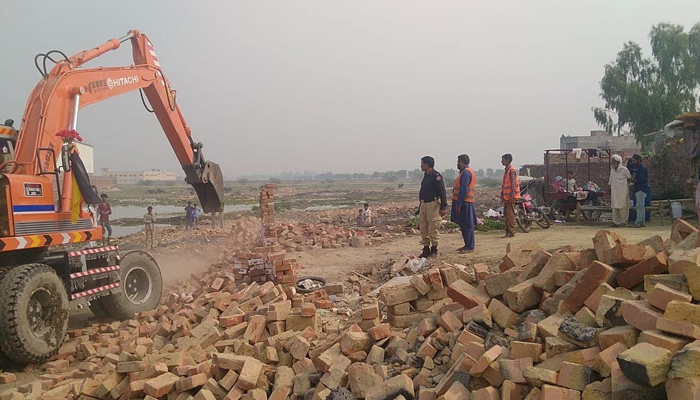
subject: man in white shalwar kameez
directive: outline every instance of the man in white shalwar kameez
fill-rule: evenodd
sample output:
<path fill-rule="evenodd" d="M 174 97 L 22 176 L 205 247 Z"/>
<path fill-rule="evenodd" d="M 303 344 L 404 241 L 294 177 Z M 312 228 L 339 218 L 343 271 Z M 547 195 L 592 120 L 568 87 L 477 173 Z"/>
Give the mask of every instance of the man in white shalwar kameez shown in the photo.
<path fill-rule="evenodd" d="M 631 175 L 629 171 L 622 163 L 622 157 L 616 154 L 612 156 L 612 166 L 609 181 L 611 189 L 611 202 L 613 226 L 617 227 L 626 226 L 629 218 L 629 182 Z"/>

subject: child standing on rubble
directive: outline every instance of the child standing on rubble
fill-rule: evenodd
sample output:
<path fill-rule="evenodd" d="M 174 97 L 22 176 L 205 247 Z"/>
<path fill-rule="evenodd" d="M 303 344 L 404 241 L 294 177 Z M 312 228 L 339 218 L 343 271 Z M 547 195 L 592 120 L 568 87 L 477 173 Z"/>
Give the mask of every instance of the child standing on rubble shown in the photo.
<path fill-rule="evenodd" d="M 363 209 L 359 209 L 359 212 L 357 217 L 356 218 L 357 226 L 360 227 L 364 226 L 364 214 Z"/>

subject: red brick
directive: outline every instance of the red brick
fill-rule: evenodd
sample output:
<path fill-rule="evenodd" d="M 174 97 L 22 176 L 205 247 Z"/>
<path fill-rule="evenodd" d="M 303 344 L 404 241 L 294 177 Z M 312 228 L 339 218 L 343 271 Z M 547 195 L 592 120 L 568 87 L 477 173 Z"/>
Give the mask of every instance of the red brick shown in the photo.
<path fill-rule="evenodd" d="M 665 383 L 666 392 L 668 399 L 677 400 L 695 400 L 700 399 L 700 378 L 677 378 L 675 379 L 668 379 Z"/>
<path fill-rule="evenodd" d="M 609 265 L 616 266 L 625 266 L 637 264 L 643 261 L 647 250 L 646 250 L 645 246 L 636 244 L 620 244 L 606 252 L 605 259 Z"/>
<path fill-rule="evenodd" d="M 599 286 L 585 301 L 584 304 L 590 309 L 595 312 L 598 308 L 602 296 L 609 293 L 615 291 L 609 284 L 605 283 Z"/>
<path fill-rule="evenodd" d="M 648 330 L 641 333 L 638 340 L 640 342 L 650 343 L 655 346 L 664 348 L 674 353 L 679 351 L 686 345 L 691 342 L 691 339 L 681 337 L 664 333 L 658 330 Z"/>
<path fill-rule="evenodd" d="M 542 353 L 542 344 L 538 343 L 533 343 L 517 341 L 513 341 L 511 344 L 511 348 L 510 357 L 515 358 L 515 359 L 529 357 L 533 359 L 533 362 L 538 362 Z"/>
<path fill-rule="evenodd" d="M 431 286 L 433 290 L 440 290 L 444 287 L 441 275 L 439 269 L 430 269 L 427 273 L 428 282 Z"/>
<path fill-rule="evenodd" d="M 561 386 L 579 391 L 583 391 L 585 387 L 592 382 L 592 375 L 591 377 L 592 370 L 587 366 L 569 362 L 563 362 L 558 377 L 557 384 Z"/>
<path fill-rule="evenodd" d="M 680 243 L 682 241 L 692 233 L 697 233 L 698 229 L 686 221 L 682 219 L 677 219 L 673 221 L 672 230 L 670 238 L 676 243 Z"/>
<path fill-rule="evenodd" d="M 177 376 L 169 372 L 168 372 L 155 378 L 148 380 L 145 384 L 143 389 L 146 394 L 151 396 L 157 398 L 164 396 L 174 390 L 176 383 L 181 379 Z"/>
<path fill-rule="evenodd" d="M 617 356 L 629 348 L 625 345 L 618 342 L 607 348 L 599 353 L 596 357 L 591 367 L 591 368 L 597 372 L 603 377 L 609 377 L 611 373 L 611 367 L 612 363 L 616 361 Z"/>
<path fill-rule="evenodd" d="M 463 280 L 458 280 L 448 287 L 447 295 L 453 300 L 468 309 L 481 304 L 489 304 L 490 298 L 485 292 L 473 287 Z"/>
<path fill-rule="evenodd" d="M 302 304 L 301 309 L 301 315 L 304 317 L 312 317 L 316 315 L 316 308 L 314 304 L 309 302 L 307 303 Z"/>
<path fill-rule="evenodd" d="M 255 388 L 259 377 L 263 367 L 263 363 L 260 361 L 252 357 L 247 357 L 244 364 L 239 376 L 236 386 L 244 390 L 251 390 Z"/>
<path fill-rule="evenodd" d="M 533 362 L 532 358 L 526 357 L 528 358 L 512 359 L 500 359 L 499 362 L 500 372 L 503 378 L 510 381 L 517 383 L 525 383 L 527 382 L 523 376 L 522 372 L 525 368 L 533 366 Z"/>
<path fill-rule="evenodd" d="M 638 301 L 628 301 L 623 303 L 620 309 L 623 317 L 627 323 L 641 331 L 648 330 L 652 330 L 656 329 L 656 321 L 663 316 L 661 312 L 654 310 L 646 301 L 640 300 Z"/>
<path fill-rule="evenodd" d="M 386 338 L 391 337 L 391 325 L 387 323 L 383 323 L 369 329 L 368 332 L 371 338 L 376 341 Z"/>
<path fill-rule="evenodd" d="M 655 256 L 640 262 L 616 276 L 616 280 L 619 286 L 620 286 L 630 289 L 644 282 L 644 275 L 659 274 L 667 272 L 667 256 L 663 253 L 659 253 Z"/>
<path fill-rule="evenodd" d="M 471 400 L 501 400 L 499 395 L 498 390 L 493 387 L 485 387 L 487 388 L 480 389 L 472 392 Z"/>
<path fill-rule="evenodd" d="M 556 386 L 547 385 L 543 385 L 541 397 L 542 400 L 581 400 L 581 393 L 576 390 L 564 388 Z"/>
<path fill-rule="evenodd" d="M 382 286 L 379 291 L 380 297 L 387 306 L 393 306 L 402 303 L 404 303 L 418 299 L 418 293 L 411 283 L 405 283 L 396 284 L 388 286 Z"/>
<path fill-rule="evenodd" d="M 176 384 L 176 389 L 180 392 L 192 389 L 198 387 L 203 386 L 207 382 L 208 378 L 206 374 L 201 373 L 185 378 L 181 378 Z"/>
<path fill-rule="evenodd" d="M 500 345 L 496 345 L 490 349 L 483 354 L 477 361 L 476 365 L 470 369 L 469 373 L 472 375 L 479 376 L 487 369 L 489 365 L 499 358 L 503 349 Z"/>
<path fill-rule="evenodd" d="M 598 261 L 594 261 L 575 286 L 564 301 L 564 303 L 572 312 L 578 312 L 583 306 L 586 299 L 603 283 L 605 283 L 610 279 L 614 272 L 613 268 Z"/>
<path fill-rule="evenodd" d="M 552 293 L 555 291 L 556 287 L 554 284 L 554 272 L 560 270 L 568 270 L 572 271 L 576 269 L 576 265 L 572 261 L 565 253 L 554 253 L 544 266 L 538 275 L 535 277 L 534 286 L 540 290 Z"/>
<path fill-rule="evenodd" d="M 454 332 L 458 331 L 462 328 L 463 324 L 451 311 L 447 311 L 440 317 L 438 323 L 445 331 L 450 332 Z"/>
<path fill-rule="evenodd" d="M 679 321 L 675 321 L 668 319 L 664 318 L 660 318 L 657 320 L 657 324 L 656 328 L 659 330 L 676 335 L 690 338 L 700 340 L 700 327 L 696 325 L 690 323 Z"/>
<path fill-rule="evenodd" d="M 530 260 L 523 268 L 521 273 L 518 278 L 518 281 L 521 282 L 534 278 L 538 276 L 542 269 L 547 263 L 552 256 L 549 252 L 543 250 L 539 250 L 531 256 Z"/>
<path fill-rule="evenodd" d="M 413 381 L 406 375 L 400 374 L 366 390 L 365 400 L 376 400 L 393 399 L 402 394 L 411 399 L 414 398 L 414 388 Z"/>
<path fill-rule="evenodd" d="M 461 383 L 459 381 L 455 381 L 443 396 L 445 400 L 459 400 L 468 399 L 470 394 L 469 390 Z"/>
<path fill-rule="evenodd" d="M 672 289 L 662 284 L 657 284 L 652 291 L 649 301 L 650 304 L 660 309 L 665 310 L 669 302 L 673 301 L 686 302 L 692 302 L 692 296 L 688 293 L 683 292 Z"/>
<path fill-rule="evenodd" d="M 515 285 L 506 290 L 505 294 L 505 298 L 508 304 L 508 307 L 515 312 L 520 313 L 528 309 L 536 307 L 541 302 L 541 294 L 534 286 L 534 278 L 531 278 Z"/>

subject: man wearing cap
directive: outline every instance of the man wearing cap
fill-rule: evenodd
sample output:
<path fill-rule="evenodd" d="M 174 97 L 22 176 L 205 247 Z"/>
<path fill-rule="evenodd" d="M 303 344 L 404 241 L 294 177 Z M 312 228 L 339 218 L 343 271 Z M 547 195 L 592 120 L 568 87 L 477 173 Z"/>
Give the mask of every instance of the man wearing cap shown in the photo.
<path fill-rule="evenodd" d="M 435 161 L 433 157 L 427 156 L 421 158 L 421 169 L 424 173 L 419 194 L 420 206 L 419 215 L 420 231 L 422 240 L 423 250 L 420 257 L 430 257 L 437 256 L 438 252 L 438 247 L 440 222 L 446 214 L 447 201 L 446 200 L 446 192 L 443 178 L 441 174 L 434 169 Z"/>
<path fill-rule="evenodd" d="M 609 181 L 611 189 L 611 205 L 612 211 L 613 227 L 623 227 L 627 225 L 629 214 L 629 182 L 631 175 L 628 169 L 622 163 L 622 158 L 619 154 L 612 155 L 612 163 Z"/>

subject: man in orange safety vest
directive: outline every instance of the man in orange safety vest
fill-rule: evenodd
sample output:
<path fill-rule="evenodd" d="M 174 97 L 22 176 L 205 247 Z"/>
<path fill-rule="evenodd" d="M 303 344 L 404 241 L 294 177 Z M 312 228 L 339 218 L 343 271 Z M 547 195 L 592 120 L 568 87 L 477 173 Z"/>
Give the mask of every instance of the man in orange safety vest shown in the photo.
<path fill-rule="evenodd" d="M 476 173 L 469 167 L 470 159 L 467 154 L 458 155 L 457 162 L 457 166 L 460 172 L 454 183 L 452 197 L 451 220 L 459 225 L 463 236 L 464 246 L 458 249 L 459 252 L 473 252 L 475 247 L 474 227 L 477 223 L 476 213 L 474 204 L 475 200 Z"/>

